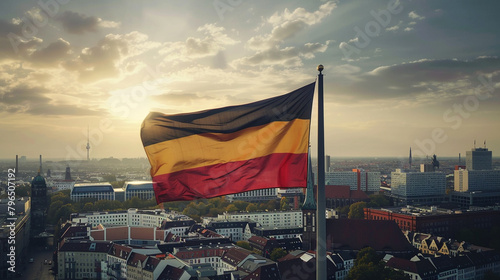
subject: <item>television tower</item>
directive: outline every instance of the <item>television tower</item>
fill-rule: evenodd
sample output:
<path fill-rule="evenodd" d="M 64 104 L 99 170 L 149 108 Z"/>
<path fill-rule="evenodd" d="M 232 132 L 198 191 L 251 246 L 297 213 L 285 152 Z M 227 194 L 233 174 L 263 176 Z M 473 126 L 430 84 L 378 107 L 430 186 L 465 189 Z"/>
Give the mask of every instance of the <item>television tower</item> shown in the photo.
<path fill-rule="evenodd" d="M 409 155 L 409 169 L 411 169 L 412 161 L 412 155 L 411 148 L 410 146 Z"/>
<path fill-rule="evenodd" d="M 89 141 L 89 126 L 88 126 L 87 141 L 86 149 L 87 151 L 87 161 L 89 161 L 90 160 L 89 155 L 90 146 Z"/>

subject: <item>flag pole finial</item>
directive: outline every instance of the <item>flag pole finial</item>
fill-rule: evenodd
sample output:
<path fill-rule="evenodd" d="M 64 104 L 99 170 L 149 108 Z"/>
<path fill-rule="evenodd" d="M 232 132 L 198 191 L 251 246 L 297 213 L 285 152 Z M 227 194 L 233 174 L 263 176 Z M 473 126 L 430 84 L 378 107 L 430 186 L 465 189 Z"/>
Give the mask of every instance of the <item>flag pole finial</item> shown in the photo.
<path fill-rule="evenodd" d="M 317 70 L 321 73 L 324 69 L 324 66 L 320 64 L 320 65 L 317 66 Z"/>

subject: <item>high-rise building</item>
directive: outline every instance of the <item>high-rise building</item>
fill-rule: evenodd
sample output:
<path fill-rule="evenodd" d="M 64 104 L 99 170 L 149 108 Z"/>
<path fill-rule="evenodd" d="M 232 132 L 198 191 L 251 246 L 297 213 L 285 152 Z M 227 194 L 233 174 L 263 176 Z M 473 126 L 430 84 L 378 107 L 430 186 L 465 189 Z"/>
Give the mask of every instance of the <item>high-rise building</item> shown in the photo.
<path fill-rule="evenodd" d="M 441 172 L 406 172 L 396 168 L 396 171 L 391 173 L 391 195 L 403 204 L 430 204 L 442 201 L 445 195 L 446 189 L 446 175 Z"/>
<path fill-rule="evenodd" d="M 491 170 L 492 168 L 492 151 L 490 151 L 485 147 L 483 148 L 474 148 L 470 151 L 466 151 L 466 169 L 469 170 Z"/>
<path fill-rule="evenodd" d="M 32 181 L 31 184 L 31 199 L 32 203 L 31 212 L 31 231 L 33 236 L 41 233 L 45 231 L 45 226 L 46 212 L 48 205 L 47 190 L 47 186 L 45 178 L 44 178 L 39 171 L 37 175 Z"/>
<path fill-rule="evenodd" d="M 330 172 L 331 159 L 330 155 L 326 155 L 325 166 L 325 172 Z"/>
<path fill-rule="evenodd" d="M 367 172 L 361 169 L 354 169 L 351 171 L 345 171 L 331 172 L 325 173 L 325 185 L 337 185 L 350 186 L 350 190 L 361 190 L 365 192 L 376 192 L 380 190 L 380 172 Z"/>

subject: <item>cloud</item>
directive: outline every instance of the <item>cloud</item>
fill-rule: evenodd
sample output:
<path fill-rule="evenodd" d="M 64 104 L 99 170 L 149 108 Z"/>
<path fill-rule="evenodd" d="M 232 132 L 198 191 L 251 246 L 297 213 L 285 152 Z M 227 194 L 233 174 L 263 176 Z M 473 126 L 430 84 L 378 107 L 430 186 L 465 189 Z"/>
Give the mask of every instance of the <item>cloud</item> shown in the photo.
<path fill-rule="evenodd" d="M 23 27 L 23 22 L 14 20 L 13 22 L 9 22 L 2 19 L 0 19 L 0 61 L 4 60 L 15 59 L 21 59 L 27 56 L 37 48 L 43 41 L 39 38 L 32 36 L 23 36 L 27 35 L 27 31 Z"/>
<path fill-rule="evenodd" d="M 78 115 L 83 116 L 98 115 L 102 114 L 102 110 L 89 109 L 80 107 L 74 104 L 70 104 L 58 103 L 47 95 L 50 91 L 49 89 L 39 86 L 35 86 L 19 83 L 17 85 L 7 88 L 0 89 L 0 108 L 5 111 L 12 113 L 21 113 L 33 115 L 42 115 L 59 116 L 57 115 L 73 116 Z"/>
<path fill-rule="evenodd" d="M 369 100 L 375 99 L 398 98 L 406 100 L 411 100 L 415 103 L 426 101 L 439 101 L 444 102 L 447 98 L 451 98 L 464 95 L 473 94 L 477 87 L 482 87 L 482 89 L 493 88 L 500 78 L 500 58 L 494 57 L 480 57 L 472 60 L 443 59 L 439 60 L 424 59 L 407 63 L 378 67 L 368 72 L 361 74 L 355 72 L 356 82 L 345 86 L 344 91 L 349 92 L 349 96 L 354 95 Z M 487 86 L 482 82 L 480 77 L 492 77 L 491 84 Z"/>
<path fill-rule="evenodd" d="M 50 44 L 46 47 L 35 51 L 29 57 L 31 62 L 37 65 L 44 66 L 57 66 L 65 58 L 71 53 L 70 50 L 71 50 L 70 43 L 61 38 L 60 37 L 57 41 Z"/>
<path fill-rule="evenodd" d="M 75 60 L 68 61 L 63 64 L 66 69 L 77 72 L 81 82 L 93 82 L 104 79 L 119 77 L 126 67 L 119 66 L 125 66 L 127 61 L 134 57 L 138 56 L 154 48 L 158 48 L 160 44 L 155 42 L 149 41 L 147 35 L 135 31 L 127 34 L 108 34 L 99 42 L 95 46 L 88 48 L 84 48 Z"/>
<path fill-rule="evenodd" d="M 423 16 L 418 15 L 415 11 L 412 11 L 408 14 L 409 18 L 410 18 L 414 20 L 422 20 L 426 18 Z"/>
<path fill-rule="evenodd" d="M 70 11 L 66 11 L 56 18 L 60 21 L 64 29 L 68 32 L 74 34 L 82 34 L 86 32 L 96 32 L 100 27 L 105 28 L 114 28 L 118 27 L 121 23 L 110 21 L 105 21 L 100 18 L 93 16 L 89 16 L 79 13 Z"/>
<path fill-rule="evenodd" d="M 321 52 L 325 52 L 330 42 L 329 40 L 325 44 L 317 43 L 307 43 L 300 47 L 286 47 L 281 49 L 277 47 L 271 48 L 258 52 L 251 56 L 235 60 L 232 64 L 235 66 L 271 65 L 280 64 L 287 66 L 298 66 L 302 65 L 302 58 L 307 59 L 311 59 L 315 57 L 315 53 Z"/>
<path fill-rule="evenodd" d="M 237 44 L 239 41 L 232 39 L 225 33 L 225 29 L 214 24 L 207 24 L 198 28 L 197 31 L 203 34 L 203 38 L 190 37 L 186 39 L 186 41 L 171 42 L 165 43 L 163 47 L 159 52 L 160 54 L 164 56 L 166 61 L 180 60 L 181 61 L 188 61 L 193 59 L 217 55 L 220 51 L 224 51 L 226 46 Z"/>
<path fill-rule="evenodd" d="M 254 50 L 263 50 L 273 48 L 287 39 L 291 38 L 307 27 L 321 22 L 322 19 L 331 14 L 332 10 L 337 7 L 336 2 L 330 1 L 318 7 L 320 8 L 316 11 L 310 13 L 303 8 L 298 8 L 291 12 L 286 8 L 283 13 L 275 13 L 266 21 L 273 27 L 271 32 L 269 34 L 252 37 L 247 43 L 247 47 Z"/>

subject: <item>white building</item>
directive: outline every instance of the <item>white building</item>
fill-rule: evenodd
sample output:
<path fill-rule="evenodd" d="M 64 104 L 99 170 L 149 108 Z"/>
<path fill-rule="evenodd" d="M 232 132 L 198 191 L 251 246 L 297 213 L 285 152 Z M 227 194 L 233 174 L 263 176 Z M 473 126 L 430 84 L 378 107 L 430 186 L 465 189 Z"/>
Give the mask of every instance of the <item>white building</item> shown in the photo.
<path fill-rule="evenodd" d="M 278 188 L 269 188 L 267 189 L 262 189 L 245 192 L 228 195 L 225 197 L 230 201 L 239 200 L 255 202 L 262 201 L 266 201 L 274 199 L 278 199 Z"/>
<path fill-rule="evenodd" d="M 148 227 L 161 227 L 163 220 L 169 221 L 192 220 L 192 219 L 182 214 L 166 212 L 165 210 L 155 209 L 157 210 L 147 210 L 129 209 L 126 211 L 118 211 L 100 212 L 82 213 L 72 214 L 72 223 L 89 223 L 93 228 L 99 224 L 112 225 L 122 225 Z"/>
<path fill-rule="evenodd" d="M 302 227 L 302 211 L 298 210 L 296 211 L 280 211 L 258 212 L 244 213 L 246 212 L 238 213 L 230 213 L 218 214 L 218 220 L 237 221 L 242 221 L 251 220 L 256 222 L 263 227 Z"/>
<path fill-rule="evenodd" d="M 367 192 L 378 192 L 380 189 L 380 172 L 367 172 L 363 170 L 359 169 L 353 169 L 352 171 L 348 171 L 330 172 L 325 173 L 325 185 L 342 185 L 349 186 L 351 190 L 361 190 Z"/>
<path fill-rule="evenodd" d="M 107 183 L 88 183 L 90 184 L 84 183 L 86 184 L 75 184 L 71 190 L 70 196 L 71 200 L 78 202 L 84 198 L 94 198 L 98 200 L 115 200 L 115 192 L 111 184 Z"/>
<path fill-rule="evenodd" d="M 454 190 L 458 192 L 466 192 L 489 191 L 500 191 L 500 170 L 477 170 L 459 169 L 454 171 Z"/>
<path fill-rule="evenodd" d="M 446 175 L 441 172 L 405 172 L 400 169 L 396 169 L 396 171 L 391 173 L 391 195 L 409 204 L 426 204 L 439 202 L 444 198 L 446 191 Z"/>
<path fill-rule="evenodd" d="M 100 279 L 102 276 L 100 272 L 101 263 L 107 261 L 108 252 L 112 246 L 112 242 L 100 241 L 78 240 L 65 240 L 60 246 L 57 257 L 58 273 L 58 279 Z"/>
<path fill-rule="evenodd" d="M 54 180 L 48 179 L 47 182 L 48 186 L 53 188 L 54 190 L 55 191 L 70 190 L 74 187 L 75 183 L 75 181 L 61 180 Z"/>
<path fill-rule="evenodd" d="M 124 200 L 130 200 L 133 196 L 137 197 L 142 200 L 147 200 L 151 199 L 155 197 L 152 181 L 131 181 L 129 182 L 125 182 L 123 187 L 125 194 Z"/>

